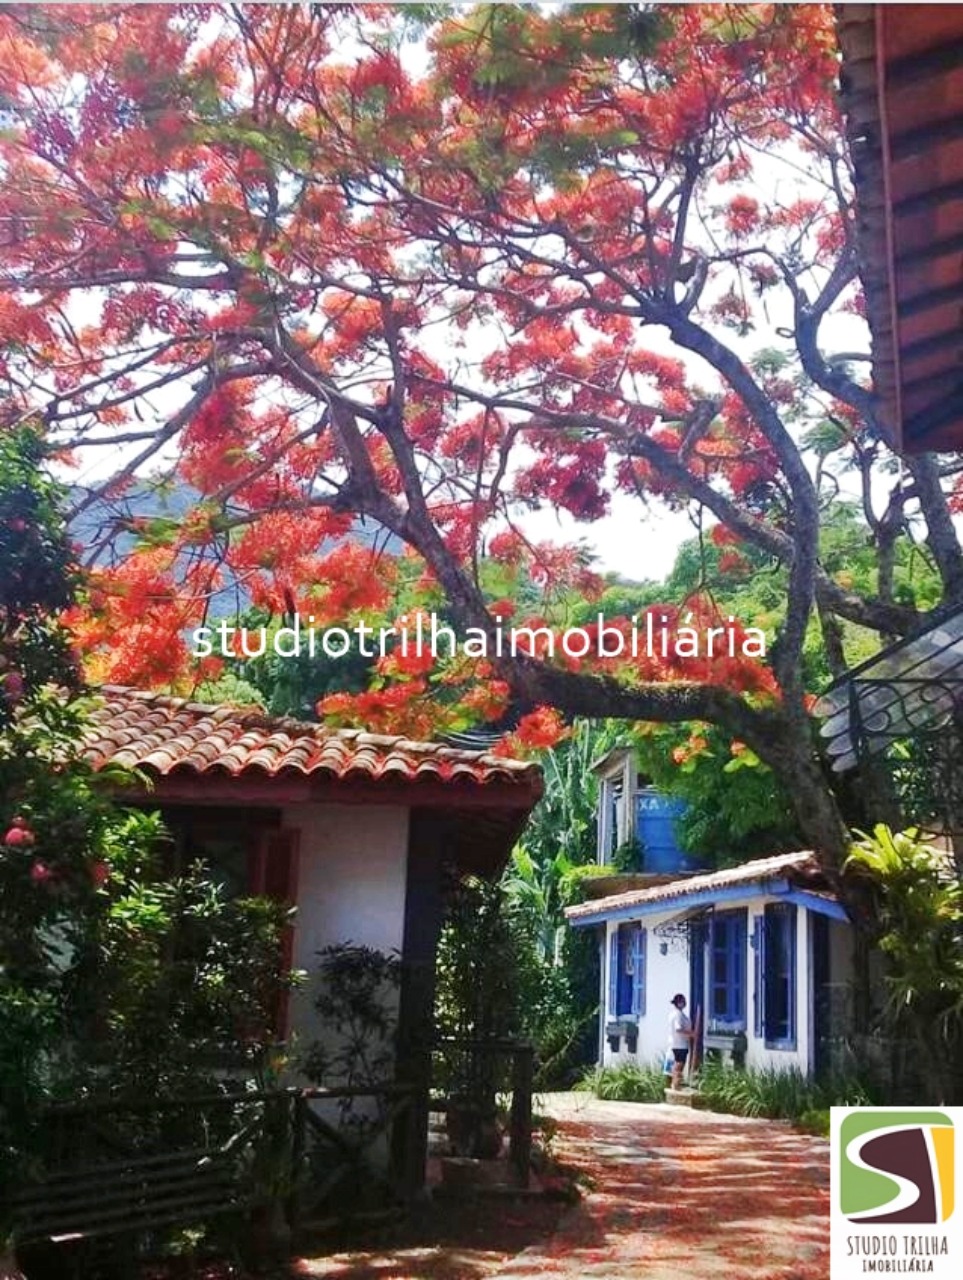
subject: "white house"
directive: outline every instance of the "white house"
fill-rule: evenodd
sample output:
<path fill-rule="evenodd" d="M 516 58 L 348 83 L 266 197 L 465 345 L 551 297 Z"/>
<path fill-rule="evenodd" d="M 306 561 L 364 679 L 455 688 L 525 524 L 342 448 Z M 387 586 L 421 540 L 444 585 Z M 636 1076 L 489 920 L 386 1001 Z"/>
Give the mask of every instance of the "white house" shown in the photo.
<path fill-rule="evenodd" d="M 695 875 L 583 903 L 566 911 L 570 926 L 604 929 L 600 1060 L 605 1066 L 632 1059 L 646 1065 L 665 1056 L 671 998 L 682 992 L 704 1031 L 700 1054 L 715 1050 L 731 1057 L 733 1051 L 750 1066 L 797 1067 L 806 1073 L 818 1071 L 827 1063 L 833 1016 L 837 1014 L 851 976 L 852 929 L 843 909 L 828 890 L 813 854 L 793 851 L 721 871 Z"/>
<path fill-rule="evenodd" d="M 671 997 L 682 992 L 701 1031 L 697 1054 L 718 1053 L 753 1066 L 796 1067 L 810 1074 L 828 1067 L 833 1044 L 845 1030 L 851 988 L 853 931 L 845 911 L 833 895 L 813 853 L 789 852 L 718 871 L 700 871 L 698 862 L 680 848 L 675 827 L 683 807 L 644 784 L 639 777 L 634 753 L 627 748 L 612 751 L 594 766 L 600 780 L 598 815 L 599 863 L 611 864 L 619 851 L 628 849 L 640 870 L 595 882 L 593 899 L 566 911 L 569 926 L 598 930 L 601 968 L 599 1060 L 605 1066 L 628 1060 L 647 1065 L 665 1058 Z"/>
<path fill-rule="evenodd" d="M 97 769 L 114 764 L 142 771 L 151 789 L 124 799 L 159 809 L 174 840 L 173 869 L 202 857 L 233 893 L 267 895 L 297 907 L 286 950 L 293 967 L 317 972 L 319 949 L 347 942 L 401 957 L 396 1075 L 424 1085 L 426 1107 L 437 943 L 442 923 L 444 877 L 472 872 L 488 876 L 501 870 L 543 787 L 538 766 L 474 751 L 269 716 L 259 709 L 203 705 L 182 699 L 117 687 L 103 687 L 86 742 L 86 755 Z M 280 1035 L 296 1034 L 304 1046 L 319 1034 L 309 983 L 281 1013 Z"/>

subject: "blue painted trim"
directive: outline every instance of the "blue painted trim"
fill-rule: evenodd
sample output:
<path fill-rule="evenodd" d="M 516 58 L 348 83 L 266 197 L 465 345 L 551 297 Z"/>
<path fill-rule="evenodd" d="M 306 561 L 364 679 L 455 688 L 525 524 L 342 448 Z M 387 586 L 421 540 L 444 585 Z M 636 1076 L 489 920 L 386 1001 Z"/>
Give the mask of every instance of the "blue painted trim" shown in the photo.
<path fill-rule="evenodd" d="M 795 904 L 782 905 L 787 901 L 783 898 L 779 904 L 768 904 L 764 914 L 764 934 L 777 919 L 782 919 L 788 954 L 788 998 L 787 1003 L 788 1021 L 787 1034 L 780 1037 L 770 1037 L 767 1033 L 764 1042 L 766 1048 L 779 1051 L 796 1051 L 798 1044 L 797 1018 L 798 1012 L 798 927 L 797 908 Z M 764 969 L 764 985 L 769 979 L 768 969 Z"/>
<path fill-rule="evenodd" d="M 764 1037 L 764 955 L 765 939 L 764 914 L 753 915 L 753 927 L 750 945 L 753 952 L 753 999 L 754 1033 L 757 1039 Z"/>
<path fill-rule="evenodd" d="M 619 957 L 618 932 L 614 931 L 610 936 L 608 952 L 608 1009 L 609 1017 L 613 1019 L 617 1017 L 618 1001 L 618 963 Z"/>
<path fill-rule="evenodd" d="M 635 920 L 647 915 L 662 914 L 682 906 L 687 909 L 714 905 L 719 902 L 743 900 L 757 896 L 761 893 L 776 895 L 788 895 L 791 891 L 789 882 L 785 878 L 747 882 L 743 885 L 704 890 L 693 893 L 681 893 L 654 901 L 604 909 L 568 921 L 569 925 L 574 928 L 590 926 L 608 921 Z"/>
<path fill-rule="evenodd" d="M 803 907 L 816 914 L 821 914 L 835 920 L 849 922 L 849 917 L 842 905 L 835 901 L 831 901 L 806 891 L 790 889 L 786 891 L 772 890 L 773 894 L 778 894 L 781 900 Z"/>
<path fill-rule="evenodd" d="M 709 971 L 707 1001 L 707 1020 L 710 1025 L 724 1024 L 743 1031 L 746 1024 L 746 994 L 747 908 L 739 908 L 715 913 L 710 919 L 709 940 Z M 721 983 L 717 980 L 720 959 L 725 981 Z M 716 997 L 722 995 L 723 1012 L 718 1011 Z"/>

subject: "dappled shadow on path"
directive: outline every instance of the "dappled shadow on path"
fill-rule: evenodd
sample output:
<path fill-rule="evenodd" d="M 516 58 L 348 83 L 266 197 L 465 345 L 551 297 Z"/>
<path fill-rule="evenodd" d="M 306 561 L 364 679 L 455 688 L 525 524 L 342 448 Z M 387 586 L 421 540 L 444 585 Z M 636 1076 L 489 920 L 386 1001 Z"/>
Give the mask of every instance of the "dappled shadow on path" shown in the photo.
<path fill-rule="evenodd" d="M 534 1280 L 538 1277 L 581 1280 L 826 1280 L 828 1274 L 829 1162 L 826 1142 L 795 1133 L 779 1122 L 751 1121 L 670 1107 L 560 1099 L 545 1108 L 560 1121 L 554 1152 L 567 1167 L 577 1169 L 589 1188 L 581 1204 L 563 1214 L 559 1206 L 538 1202 L 435 1207 L 380 1241 L 367 1240 L 365 1252 L 354 1250 L 301 1260 L 292 1274 L 346 1280 Z"/>
<path fill-rule="evenodd" d="M 776 1122 L 754 1122 L 673 1108 L 593 1103 L 561 1120 L 559 1151 L 562 1160 L 594 1180 L 594 1188 L 545 1246 L 530 1249 L 497 1272 L 499 1280 L 528 1280 L 537 1276 L 637 1277 L 641 1280 L 677 1280 L 680 1276 L 705 1280 L 824 1280 L 828 1274 L 829 1166 L 827 1143 L 795 1133 Z"/>
<path fill-rule="evenodd" d="M 494 1274 L 503 1263 L 553 1232 L 565 1206 L 541 1200 L 507 1201 L 484 1199 L 462 1204 L 447 1202 L 418 1209 L 408 1221 L 383 1231 L 377 1239 L 367 1234 L 364 1250 L 342 1246 L 339 1251 L 297 1261 L 292 1270 L 291 1277 L 326 1277 L 330 1280 L 474 1280 Z"/>

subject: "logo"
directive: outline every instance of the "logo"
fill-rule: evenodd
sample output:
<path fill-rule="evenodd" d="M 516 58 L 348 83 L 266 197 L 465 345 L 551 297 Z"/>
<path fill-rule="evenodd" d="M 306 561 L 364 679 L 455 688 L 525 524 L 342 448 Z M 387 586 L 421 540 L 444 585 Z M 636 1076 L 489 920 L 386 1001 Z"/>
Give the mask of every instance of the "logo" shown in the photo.
<path fill-rule="evenodd" d="M 954 1124 L 948 1113 L 925 1109 L 859 1109 L 851 1110 L 840 1122 L 838 1145 L 837 1209 L 852 1223 L 882 1227 L 887 1224 L 939 1226 L 951 1217 L 954 1207 Z"/>

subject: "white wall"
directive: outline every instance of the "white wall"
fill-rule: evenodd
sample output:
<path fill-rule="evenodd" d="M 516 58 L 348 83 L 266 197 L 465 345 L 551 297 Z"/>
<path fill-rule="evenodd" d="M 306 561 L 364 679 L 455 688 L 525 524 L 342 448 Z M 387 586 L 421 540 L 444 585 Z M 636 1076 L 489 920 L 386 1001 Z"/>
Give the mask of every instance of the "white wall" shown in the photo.
<path fill-rule="evenodd" d="M 324 947 L 349 942 L 388 952 L 402 950 L 407 866 L 409 811 L 404 807 L 348 805 L 298 805 L 284 811 L 283 825 L 301 830 L 297 906 L 293 954 L 293 966 L 316 976 L 318 968 L 317 952 Z M 317 981 L 311 981 L 291 994 L 290 1027 L 301 1049 L 318 1034 L 311 992 Z"/>
<path fill-rule="evenodd" d="M 689 999 L 689 958 L 681 939 L 661 938 L 655 933 L 656 926 L 681 912 L 684 900 L 664 912 L 638 917 L 646 932 L 646 990 L 645 1015 L 640 1019 L 637 1053 L 626 1052 L 624 1037 L 616 1054 L 603 1039 L 601 1060 L 605 1066 L 631 1060 L 644 1066 L 664 1059 L 668 1041 L 668 1029 L 671 997 L 681 990 Z M 767 1048 L 764 1039 L 755 1035 L 754 953 L 751 944 L 755 916 L 762 916 L 765 903 L 782 901 L 778 897 L 758 895 L 724 901 L 719 910 L 747 909 L 746 975 L 747 979 L 746 1033 L 748 1044 L 746 1061 L 748 1066 L 786 1069 L 794 1066 L 805 1072 L 810 1069 L 811 1029 L 809 978 L 810 967 L 809 910 L 799 905 L 796 914 L 796 1044 L 793 1050 Z M 832 921 L 830 936 L 832 981 L 844 981 L 849 977 L 850 928 Z M 607 922 L 603 958 L 603 996 L 607 1005 L 610 938 L 624 920 Z M 606 1006 L 601 1028 L 615 1016 Z M 667 955 L 661 955 L 660 944 L 667 943 Z"/>
<path fill-rule="evenodd" d="M 640 1018 L 637 1053 L 626 1052 L 624 1037 L 619 1052 L 611 1051 L 607 1039 L 603 1039 L 602 1060 L 604 1065 L 613 1065 L 619 1062 L 632 1061 L 644 1066 L 663 1062 L 668 1042 L 672 996 L 680 992 L 689 995 L 689 961 L 682 940 L 666 940 L 654 934 L 655 925 L 678 913 L 677 907 L 670 912 L 643 917 L 641 921 L 646 931 L 645 948 L 646 982 L 645 1015 Z M 608 972 L 611 938 L 623 921 L 608 922 L 605 938 L 602 993 L 607 1006 L 609 985 Z M 616 1015 L 606 1007 L 602 1030 L 604 1036 L 604 1025 Z M 667 955 L 660 955 L 660 944 L 667 942 Z"/>

